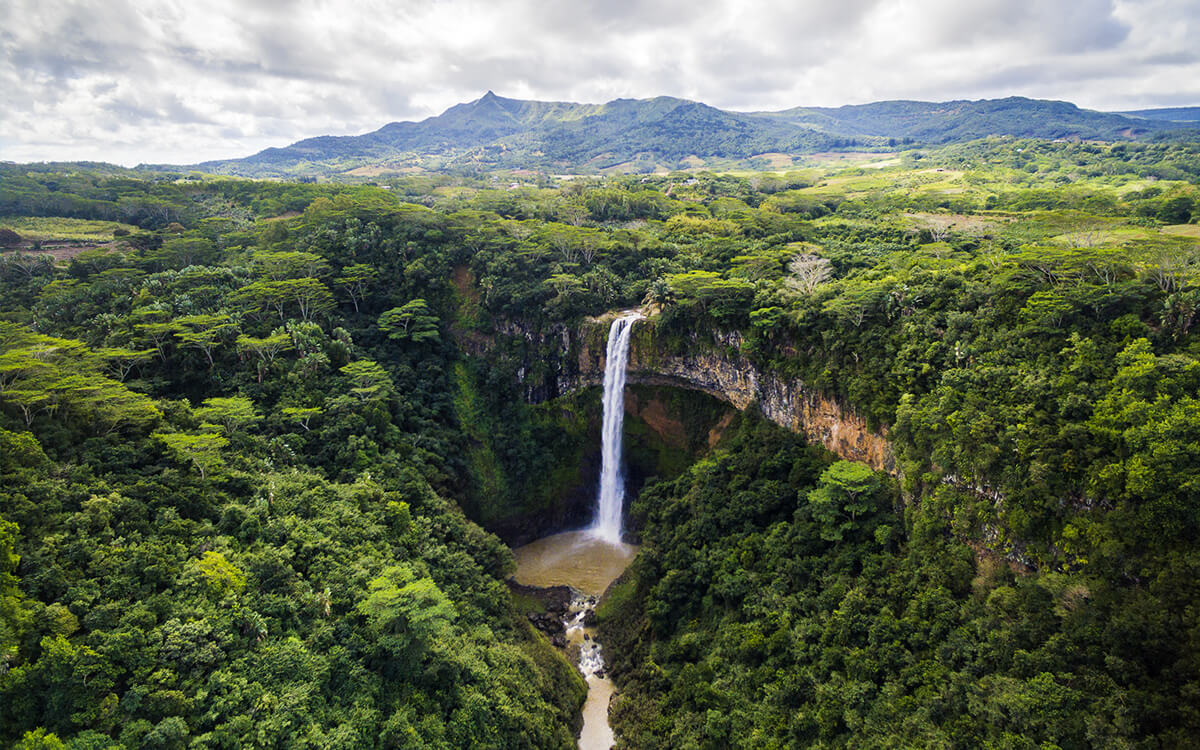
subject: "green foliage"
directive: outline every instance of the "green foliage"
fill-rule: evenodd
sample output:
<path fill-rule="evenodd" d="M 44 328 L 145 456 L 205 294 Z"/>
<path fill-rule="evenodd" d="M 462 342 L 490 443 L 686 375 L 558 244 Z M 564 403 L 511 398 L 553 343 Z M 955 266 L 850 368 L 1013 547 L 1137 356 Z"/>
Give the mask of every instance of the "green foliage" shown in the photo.
<path fill-rule="evenodd" d="M 644 517 L 643 548 L 627 580 L 614 588 L 598 619 L 620 692 L 611 712 L 620 736 L 634 747 L 850 745 L 993 746 L 1134 746 L 1141 743 L 1187 744 L 1194 715 L 1170 707 L 1178 690 L 1190 690 L 1191 678 L 1176 670 L 1192 662 L 1191 647 L 1152 635 L 1170 601 L 1194 597 L 1196 587 L 1177 578 L 1145 590 L 1074 574 L 1014 570 L 993 554 L 975 552 L 949 535 L 939 507 L 913 507 L 902 521 L 879 503 L 862 503 L 853 517 L 864 533 L 828 534 L 831 521 L 813 506 L 827 492 L 851 507 L 872 494 L 892 496 L 893 488 L 863 466 L 840 461 L 824 469 L 795 439 L 771 425 L 747 421 L 729 445 L 676 480 L 651 486 L 639 498 L 635 511 Z M 889 546 L 898 528 L 910 529 L 901 548 Z M 1191 570 L 1195 554 L 1180 551 L 1175 562 Z M 1129 709 L 1154 705 L 1154 717 Z M 850 514 L 830 514 L 834 524 Z M 1173 687 L 1160 684 L 1169 671 Z"/>
<path fill-rule="evenodd" d="M 229 444 L 226 437 L 210 432 L 204 432 L 197 434 L 173 433 L 154 433 L 153 437 L 164 443 L 169 450 L 179 458 L 190 462 L 199 472 L 202 479 L 206 477 L 209 472 L 225 466 L 220 452 Z"/>
<path fill-rule="evenodd" d="M 349 392 L 361 401 L 377 401 L 387 398 L 393 386 L 392 380 L 385 370 L 376 362 L 369 360 L 358 360 L 343 366 L 340 370 L 348 379 L 351 385 Z"/>
<path fill-rule="evenodd" d="M 457 616 L 454 606 L 430 578 L 416 576 L 409 566 L 393 566 L 384 570 L 380 576 L 371 580 L 368 585 L 369 594 L 356 608 L 365 616 L 372 627 L 382 632 L 405 636 L 427 648 L 447 638 L 451 624 Z"/>
<path fill-rule="evenodd" d="M 828 468 L 820 476 L 817 488 L 807 494 L 810 514 L 821 524 L 821 537 L 827 541 L 840 541 L 855 528 L 859 518 L 876 509 L 877 502 L 874 496 L 880 485 L 878 477 L 865 465 L 848 461 L 839 461 Z"/>
<path fill-rule="evenodd" d="M 1191 225 L 1162 227 L 1197 205 L 1197 146 L 1187 141 L 1103 144 L 996 138 L 900 154 L 869 167 L 813 160 L 800 172 L 746 175 L 696 172 L 560 182 L 542 177 L 503 191 L 474 176 L 389 178 L 391 188 L 183 177 L 95 166 L 0 165 L 0 210 L 68 228 L 78 220 L 128 221 L 135 228 L 64 265 L 32 252 L 5 253 L 0 273 L 0 741 L 90 747 L 389 746 L 570 747 L 583 681 L 508 604 L 509 552 L 458 510 L 513 538 L 584 520 L 570 514 L 592 502 L 599 402 L 594 388 L 563 395 L 603 350 L 603 329 L 583 319 L 652 301 L 634 336 L 645 369 L 681 355 L 755 366 L 755 387 L 800 380 L 815 398 L 792 408 L 826 418 L 831 400 L 888 436 L 903 474 L 899 482 L 829 457 L 749 415 L 728 424 L 712 401 L 631 387 L 627 438 L 630 486 L 645 548 L 600 613 L 623 696 L 613 716 L 629 746 L 1186 746 L 1200 729 L 1194 706 L 1197 499 L 1196 244 Z M 702 131 L 724 115 L 670 101 L 609 109 L 592 137 L 616 147 L 626 126 L 655 148 L 637 164 L 684 157 L 670 139 L 694 126 L 715 154 L 762 146 L 756 135 Z M 576 158 L 578 124 L 550 128 L 548 159 Z M 509 158 L 479 150 L 479 166 Z"/>
<path fill-rule="evenodd" d="M 347 266 L 342 269 L 342 275 L 334 279 L 346 293 L 352 301 L 355 311 L 359 312 L 359 303 L 365 296 L 371 284 L 379 275 L 377 270 L 366 264 L 359 263 Z"/>
<path fill-rule="evenodd" d="M 215 365 L 213 355 L 216 348 L 224 343 L 236 329 L 236 324 L 228 314 L 198 314 L 185 316 L 175 320 L 174 324 L 177 328 L 173 334 L 179 339 L 182 346 L 198 349 L 206 355 L 210 368 Z"/>
<path fill-rule="evenodd" d="M 290 335 L 284 329 L 275 329 L 270 335 L 263 337 L 255 337 L 240 333 L 235 342 L 237 347 L 240 351 L 253 353 L 258 359 L 257 369 L 258 382 L 262 382 L 266 371 L 280 354 L 295 348 Z"/>
<path fill-rule="evenodd" d="M 144 250 L 142 254 L 143 262 L 156 270 L 173 269 L 182 269 L 190 266 L 210 263 L 215 258 L 215 245 L 209 240 L 202 237 L 177 237 L 166 240 L 156 247 Z"/>
<path fill-rule="evenodd" d="M 228 436 L 258 422 L 261 418 L 252 401 L 244 397 L 214 397 L 205 400 L 202 407 L 195 410 L 195 415 L 204 422 L 220 425 Z"/>
<path fill-rule="evenodd" d="M 1200 510 L 1193 501 L 1200 483 L 1193 457 L 1200 448 L 1200 362 L 1180 355 L 1155 356 L 1148 340 L 1140 339 L 1129 344 L 1117 355 L 1117 369 L 1107 392 L 1102 394 L 1086 427 L 1104 449 L 1104 458 L 1092 465 L 1089 490 L 1116 502 L 1120 526 L 1132 545 L 1151 544 L 1162 537 L 1191 538 L 1200 528 Z"/>
<path fill-rule="evenodd" d="M 64 425 L 70 419 L 91 433 L 107 434 L 126 429 L 141 429 L 156 422 L 161 414 L 151 400 L 104 375 L 102 371 L 107 353 L 92 351 L 82 342 L 37 334 L 15 324 L 0 322 L 0 390 L 4 406 L 19 413 L 25 427 L 31 427 L 38 421 L 47 422 L 58 413 Z"/>
<path fill-rule="evenodd" d="M 21 634 L 28 626 L 29 616 L 22 606 L 22 598 L 18 585 L 19 580 L 17 574 L 20 558 L 16 551 L 17 540 L 19 529 L 16 523 L 0 520 L 0 660 L 9 665 L 16 658 Z M 6 450 L 12 450 L 15 445 L 5 445 Z"/>
<path fill-rule="evenodd" d="M 403 305 L 386 311 L 379 317 L 378 328 L 387 334 L 389 338 L 397 340 L 408 340 L 414 343 L 422 343 L 437 340 L 439 336 L 438 327 L 438 318 L 430 313 L 428 305 L 424 299 L 417 298 L 407 302 Z"/>
<path fill-rule="evenodd" d="M 726 324 L 736 323 L 748 312 L 747 307 L 753 293 L 753 286 L 742 279 L 725 279 L 715 272 L 703 271 L 692 271 L 687 273 L 671 275 L 667 279 L 671 292 L 678 304 L 685 305 L 696 303 L 702 311 L 712 316 L 714 320 Z"/>
<path fill-rule="evenodd" d="M 238 592 L 245 588 L 246 580 L 245 573 L 227 560 L 223 554 L 211 550 L 204 553 L 200 560 L 195 563 L 196 569 L 207 585 L 218 597 L 228 591 Z"/>
<path fill-rule="evenodd" d="M 47 732 L 43 729 L 38 729 L 26 733 L 13 747 L 16 750 L 66 750 L 67 746 L 55 735 Z"/>

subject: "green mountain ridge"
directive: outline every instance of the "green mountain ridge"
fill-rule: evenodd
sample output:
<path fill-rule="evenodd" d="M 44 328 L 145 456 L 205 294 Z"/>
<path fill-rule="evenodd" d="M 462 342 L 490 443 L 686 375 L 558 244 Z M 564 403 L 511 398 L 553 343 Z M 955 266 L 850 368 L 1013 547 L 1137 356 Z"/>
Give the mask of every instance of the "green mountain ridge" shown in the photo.
<path fill-rule="evenodd" d="M 996 100 L 929 102 L 898 100 L 832 108 L 800 107 L 774 112 L 732 112 L 689 100 L 665 96 L 648 99 L 616 99 L 603 105 L 506 99 L 489 90 L 481 99 L 453 106 L 440 115 L 417 122 L 392 122 L 373 132 L 357 136 L 320 136 L 239 159 L 205 162 L 191 167 L 204 172 L 255 177 L 331 176 L 367 167 L 368 173 L 411 171 L 535 169 L 573 173 L 640 172 L 691 167 L 745 165 L 761 154 L 778 153 L 793 155 L 848 148 L 883 149 L 901 144 L 938 145 L 997 135 L 1054 139 L 1132 140 L 1152 137 L 1169 130 L 1191 127 L 1189 119 L 1151 110 L 1126 114 L 1089 111 L 1067 102 L 1010 97 Z"/>
<path fill-rule="evenodd" d="M 1173 107 L 1171 108 L 1163 108 L 1126 111 L 1118 113 L 1124 115 L 1152 120 L 1185 123 L 1200 123 L 1200 107 Z"/>

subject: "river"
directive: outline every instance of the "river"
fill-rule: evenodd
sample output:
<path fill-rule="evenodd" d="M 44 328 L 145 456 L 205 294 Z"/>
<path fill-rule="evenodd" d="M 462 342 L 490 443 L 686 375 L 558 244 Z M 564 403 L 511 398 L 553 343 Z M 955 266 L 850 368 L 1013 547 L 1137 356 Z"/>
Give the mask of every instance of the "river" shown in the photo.
<path fill-rule="evenodd" d="M 590 628 L 583 625 L 583 619 L 609 584 L 621 574 L 632 560 L 638 549 L 635 545 L 605 541 L 589 529 L 552 535 L 513 550 L 517 565 L 516 581 L 524 585 L 544 587 L 560 585 L 570 586 L 577 594 L 573 599 L 566 631 L 569 649 L 576 647 L 580 648 L 579 666 L 587 681 L 588 692 L 583 711 L 583 726 L 579 744 L 580 750 L 607 750 L 614 744 L 614 735 L 608 721 L 608 706 L 615 689 L 611 681 L 605 674 L 602 651 Z"/>

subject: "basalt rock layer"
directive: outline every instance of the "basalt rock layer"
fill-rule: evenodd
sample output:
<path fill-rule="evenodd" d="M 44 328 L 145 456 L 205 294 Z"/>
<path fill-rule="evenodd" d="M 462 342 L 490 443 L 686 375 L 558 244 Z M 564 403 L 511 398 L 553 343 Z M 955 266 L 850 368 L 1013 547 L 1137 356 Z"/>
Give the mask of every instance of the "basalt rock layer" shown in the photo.
<path fill-rule="evenodd" d="M 885 430 L 872 430 L 864 418 L 798 379 L 785 377 L 762 369 L 742 354 L 742 336 L 738 333 L 721 333 L 709 340 L 695 339 L 681 348 L 676 341 L 669 347 L 658 334 L 655 317 L 638 322 L 631 343 L 628 368 L 628 383 L 679 387 L 705 392 L 743 411 L 756 406 L 766 418 L 807 438 L 843 458 L 867 464 L 876 470 L 897 473 L 897 462 Z M 498 330 L 498 337 L 518 337 L 530 345 L 528 359 L 517 373 L 525 400 L 536 403 L 588 386 L 599 385 L 603 380 L 606 319 L 589 321 L 574 330 L 560 325 L 539 335 L 520 324 L 507 323 Z M 483 355 L 494 342 L 475 342 L 470 348 L 474 354 Z"/>

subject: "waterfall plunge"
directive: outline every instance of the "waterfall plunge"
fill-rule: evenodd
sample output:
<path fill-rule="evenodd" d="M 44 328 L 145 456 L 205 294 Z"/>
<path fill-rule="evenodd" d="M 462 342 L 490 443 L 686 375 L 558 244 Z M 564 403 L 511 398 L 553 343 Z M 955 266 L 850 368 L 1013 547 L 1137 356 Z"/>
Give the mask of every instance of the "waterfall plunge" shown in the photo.
<path fill-rule="evenodd" d="M 622 516 L 624 493 L 624 483 L 621 468 L 624 407 L 624 392 L 630 335 L 635 321 L 643 317 L 640 313 L 614 319 L 609 332 L 604 379 L 602 448 L 602 465 L 596 517 L 590 532 L 595 536 L 610 543 L 620 543 L 622 534 Z"/>

